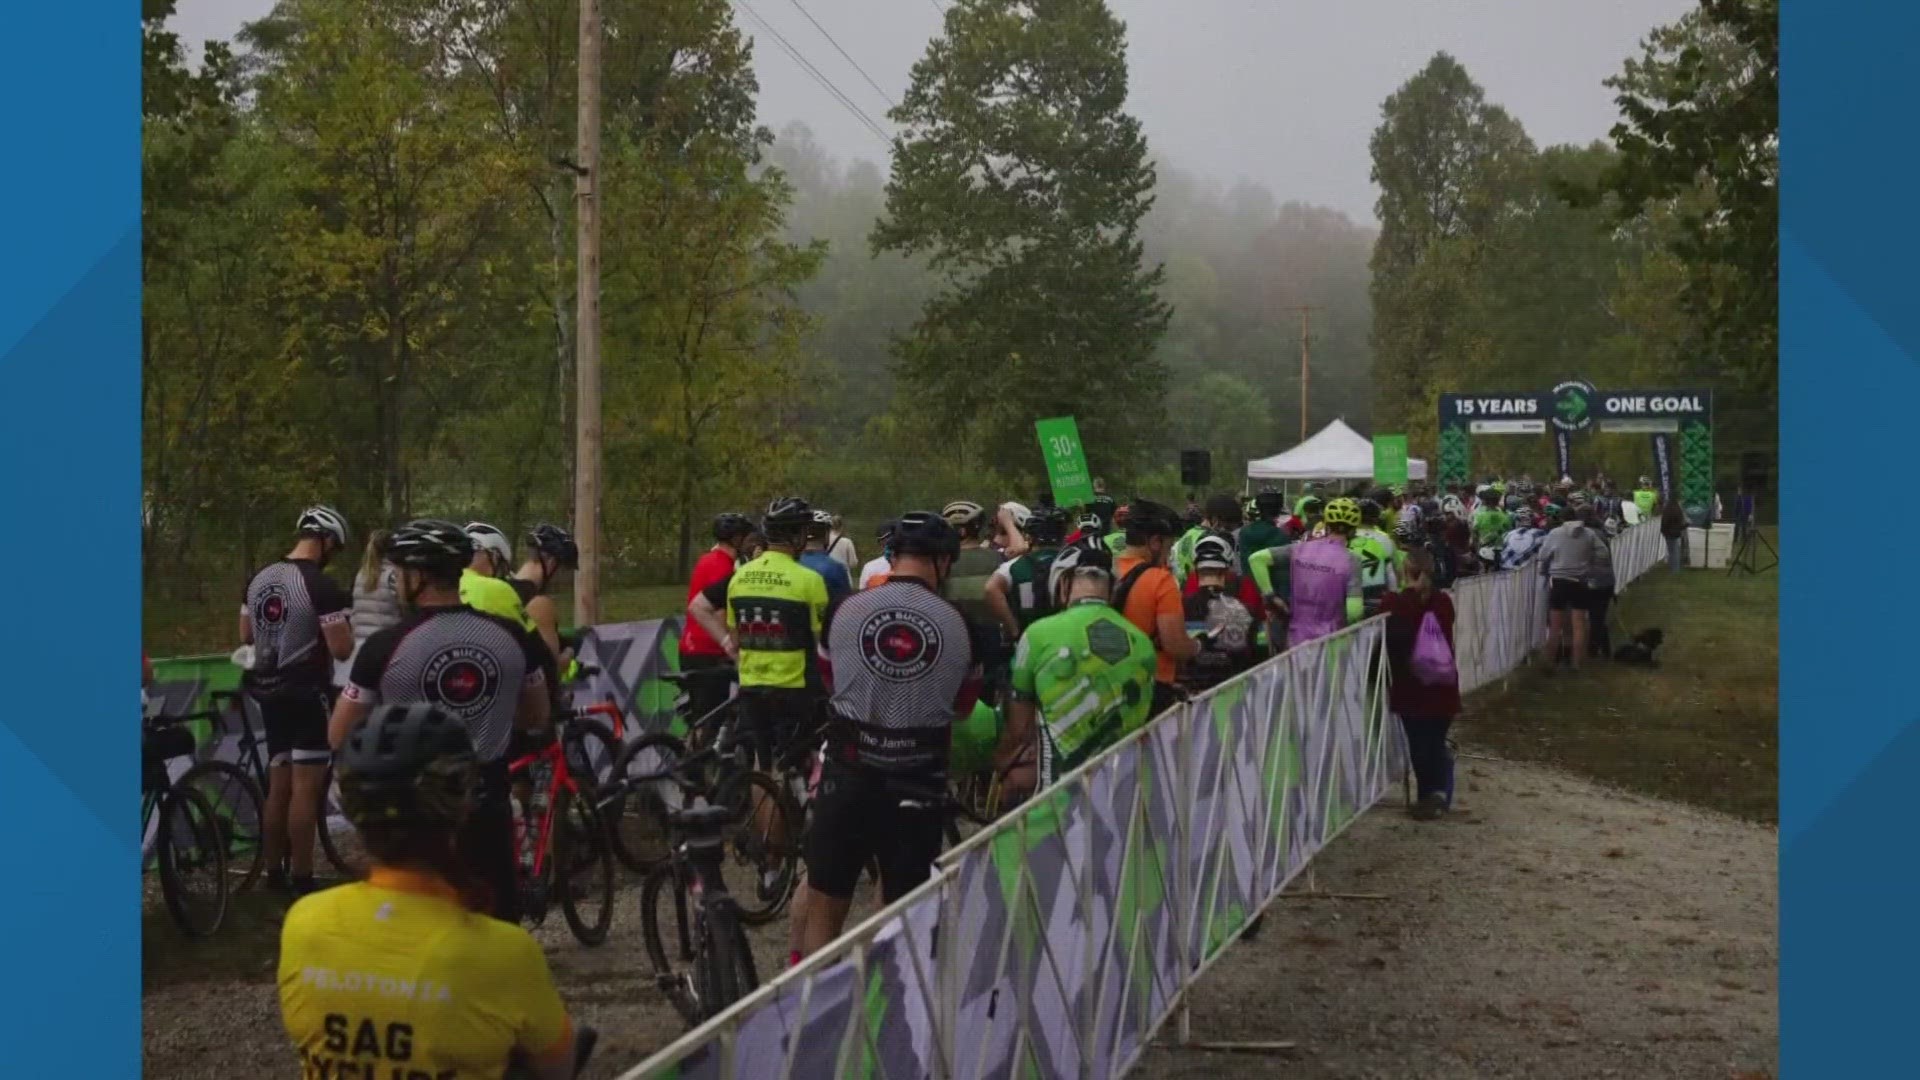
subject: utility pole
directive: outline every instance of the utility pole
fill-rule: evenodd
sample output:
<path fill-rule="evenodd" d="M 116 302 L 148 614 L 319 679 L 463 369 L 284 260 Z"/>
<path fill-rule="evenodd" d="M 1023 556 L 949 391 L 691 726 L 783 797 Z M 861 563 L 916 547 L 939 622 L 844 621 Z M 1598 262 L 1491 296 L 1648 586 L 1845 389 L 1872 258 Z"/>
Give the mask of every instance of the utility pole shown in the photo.
<path fill-rule="evenodd" d="M 598 623 L 602 441 L 599 296 L 600 276 L 600 238 L 598 204 L 598 170 L 600 159 L 601 15 L 598 0 L 580 0 L 579 22 L 576 190 L 577 250 L 576 378 L 577 386 L 575 502 L 575 536 L 579 549 L 579 565 L 575 580 L 574 625 L 584 627 Z"/>
<path fill-rule="evenodd" d="M 1310 369 L 1310 318 L 1315 309 L 1313 305 L 1301 305 L 1295 309 L 1301 320 L 1300 428 L 1300 439 L 1303 443 L 1308 435 L 1308 412 Z"/>

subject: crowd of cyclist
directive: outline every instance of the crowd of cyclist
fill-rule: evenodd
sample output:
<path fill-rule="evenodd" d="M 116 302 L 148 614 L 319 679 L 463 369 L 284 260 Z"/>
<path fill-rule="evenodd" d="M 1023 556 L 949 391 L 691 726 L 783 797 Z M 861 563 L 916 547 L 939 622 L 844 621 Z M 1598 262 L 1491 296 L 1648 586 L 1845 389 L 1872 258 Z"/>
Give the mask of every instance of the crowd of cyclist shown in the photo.
<path fill-rule="evenodd" d="M 1215 495 L 1181 513 L 1154 501 L 1101 498 L 1074 510 L 961 500 L 887 521 L 876 532 L 879 554 L 863 563 L 837 517 L 798 498 L 776 498 L 757 519 L 729 512 L 713 521 L 714 546 L 694 566 L 680 647 L 683 669 L 732 668 L 732 679 L 706 683 L 710 707 L 737 693 L 742 728 L 763 755 L 804 729 L 817 732 L 819 756 L 791 956 L 795 962 L 840 934 L 860 875 L 872 871 L 889 903 L 926 880 L 943 841 L 951 752 L 969 717 L 991 715 L 989 759 L 1009 803 L 1051 783 L 1189 693 L 1229 680 L 1263 658 L 1389 608 L 1405 577 L 1428 591 L 1489 570 L 1537 564 L 1552 580 L 1553 654 L 1577 665 L 1612 593 L 1607 537 L 1653 509 L 1649 485 L 1622 500 L 1607 485 L 1535 487 L 1525 478 L 1438 493 L 1365 487 L 1345 493 Z M 579 555 L 566 530 L 544 524 L 530 534 L 518 568 L 506 533 L 486 524 L 420 519 L 373 538 L 350 595 L 322 571 L 350 542 L 345 517 L 319 505 L 300 515 L 294 548 L 248 581 L 240 619 L 246 686 L 265 723 L 270 762 L 264 832 L 274 883 L 298 898 L 285 923 L 280 970 L 286 1024 L 303 1057 L 320 1072 L 385 1046 L 422 1006 L 433 976 L 464 980 L 458 1016 L 409 1035 L 412 1062 L 464 1070 L 514 1051 L 541 1076 L 566 1075 L 573 1039 L 539 950 L 517 925 L 511 792 L 505 762 L 551 733 L 568 654 L 550 592 Z M 374 863 L 367 880 L 316 893 L 311 863 L 320 785 L 331 761 L 344 808 Z M 499 976 L 492 991 L 455 972 L 483 969 Z"/>

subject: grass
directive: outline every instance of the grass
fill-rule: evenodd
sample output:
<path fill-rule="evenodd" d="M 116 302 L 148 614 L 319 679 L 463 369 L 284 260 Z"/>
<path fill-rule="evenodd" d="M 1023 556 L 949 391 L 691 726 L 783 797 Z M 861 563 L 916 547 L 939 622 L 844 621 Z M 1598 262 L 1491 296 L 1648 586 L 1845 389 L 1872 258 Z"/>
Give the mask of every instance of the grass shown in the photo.
<path fill-rule="evenodd" d="M 1537 663 L 1521 670 L 1505 688 L 1496 684 L 1467 701 L 1462 737 L 1503 757 L 1547 763 L 1643 794 L 1695 804 L 1767 823 L 1777 822 L 1778 571 L 1756 576 L 1694 569 L 1675 575 L 1661 567 L 1641 578 L 1620 598 L 1614 632 L 1616 645 L 1629 633 L 1657 626 L 1666 632 L 1658 669 L 1595 662 L 1579 673 L 1547 673 Z"/>

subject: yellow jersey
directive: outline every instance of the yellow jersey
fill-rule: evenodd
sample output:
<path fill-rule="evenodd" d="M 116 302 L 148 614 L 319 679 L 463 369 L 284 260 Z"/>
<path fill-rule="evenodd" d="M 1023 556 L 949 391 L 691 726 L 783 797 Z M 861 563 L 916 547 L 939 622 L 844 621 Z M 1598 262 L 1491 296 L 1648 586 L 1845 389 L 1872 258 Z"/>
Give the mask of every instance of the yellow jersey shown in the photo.
<path fill-rule="evenodd" d="M 823 577 L 783 552 L 770 550 L 735 570 L 728 584 L 726 617 L 739 649 L 738 676 L 742 688 L 804 688 L 817 683 L 817 668 L 813 659 L 829 598 Z"/>
<path fill-rule="evenodd" d="M 375 867 L 366 880 L 309 894 L 291 907 L 283 927 L 278 976 L 283 1021 L 301 1059 L 306 1080 L 353 1077 L 499 1080 L 515 1048 L 545 1062 L 566 1051 L 573 1031 L 539 946 L 526 930 L 465 909 L 448 883 L 430 874 Z"/>
<path fill-rule="evenodd" d="M 522 626 L 530 632 L 537 632 L 536 624 L 526 612 L 517 591 L 505 580 L 484 576 L 469 568 L 462 571 L 459 592 L 461 602 L 479 611 L 501 617 Z"/>

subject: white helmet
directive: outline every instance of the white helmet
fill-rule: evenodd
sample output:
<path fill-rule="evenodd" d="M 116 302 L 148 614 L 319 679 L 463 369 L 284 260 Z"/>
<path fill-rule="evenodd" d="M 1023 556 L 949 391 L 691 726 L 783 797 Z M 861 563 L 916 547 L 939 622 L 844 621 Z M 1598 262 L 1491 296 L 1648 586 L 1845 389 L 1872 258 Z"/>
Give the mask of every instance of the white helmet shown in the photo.
<path fill-rule="evenodd" d="M 999 509 L 1009 512 L 1017 528 L 1024 530 L 1031 517 L 1031 512 L 1028 507 L 1016 502 L 1006 502 Z"/>
<path fill-rule="evenodd" d="M 1052 561 L 1049 568 L 1048 583 L 1049 595 L 1057 595 L 1060 584 L 1071 576 L 1081 573 L 1100 572 L 1111 578 L 1113 560 L 1111 551 L 1099 537 L 1087 537 L 1061 550 Z"/>
<path fill-rule="evenodd" d="M 348 530 L 346 519 L 337 511 L 325 505 L 314 505 L 303 511 L 298 520 L 296 528 L 300 535 L 331 536 L 342 548 L 347 544 Z"/>
<path fill-rule="evenodd" d="M 464 530 L 473 543 L 476 549 L 488 552 L 492 557 L 496 567 L 503 568 L 510 566 L 512 559 L 512 543 L 502 531 L 487 523 L 475 521 L 467 524 Z"/>

